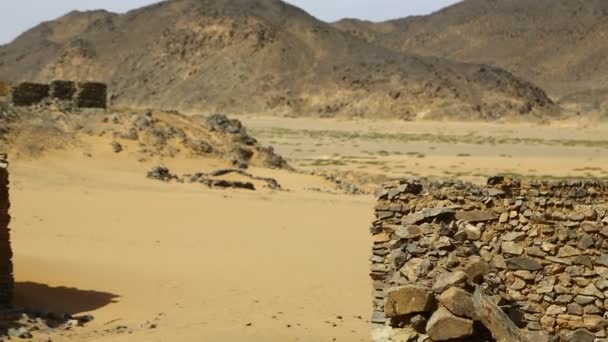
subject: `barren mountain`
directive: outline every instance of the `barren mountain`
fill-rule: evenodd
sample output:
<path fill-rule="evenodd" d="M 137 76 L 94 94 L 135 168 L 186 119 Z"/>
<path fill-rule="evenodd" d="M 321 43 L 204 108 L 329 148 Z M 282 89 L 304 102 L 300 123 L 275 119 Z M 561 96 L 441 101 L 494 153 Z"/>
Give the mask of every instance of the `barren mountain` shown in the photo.
<path fill-rule="evenodd" d="M 564 102 L 581 102 L 589 104 L 588 109 L 597 109 L 608 90 L 608 46 L 605 39 L 608 34 L 608 0 L 466 0 L 428 16 L 412 17 L 380 23 L 375 23 L 353 20 L 345 20 L 335 23 L 336 27 L 366 40 L 394 50 L 436 56 L 469 63 L 482 63 L 506 69 L 539 85 L 555 98 L 563 98 Z M 608 100 L 604 105 L 608 108 Z"/>
<path fill-rule="evenodd" d="M 374 45 L 316 19 L 299 9 L 277 0 L 170 0 L 119 15 L 103 11 L 71 13 L 54 21 L 44 23 L 23 34 L 10 44 L 0 47 L 0 79 L 16 82 L 25 80 L 46 81 L 54 79 L 95 80 L 109 82 L 113 106 L 153 107 L 191 112 L 226 111 L 236 113 L 270 113 L 290 115 L 397 117 L 408 119 L 445 117 L 494 119 L 507 116 L 544 117 L 558 114 L 559 110 L 540 88 L 499 68 L 454 62 L 432 57 L 423 57 Z"/>

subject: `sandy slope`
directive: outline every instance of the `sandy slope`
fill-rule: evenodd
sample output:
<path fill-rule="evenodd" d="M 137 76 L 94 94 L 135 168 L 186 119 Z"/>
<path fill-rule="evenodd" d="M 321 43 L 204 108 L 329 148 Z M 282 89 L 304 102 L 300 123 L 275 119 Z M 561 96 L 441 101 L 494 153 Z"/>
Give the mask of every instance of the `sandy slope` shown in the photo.
<path fill-rule="evenodd" d="M 44 307 L 59 312 L 92 313 L 97 319 L 87 327 L 50 337 L 55 341 L 366 341 L 368 334 L 367 322 L 370 288 L 367 274 L 369 243 L 367 225 L 371 220 L 371 198 L 333 195 L 303 190 L 307 186 L 331 187 L 317 178 L 280 172 L 272 172 L 290 192 L 253 192 L 212 190 L 193 184 L 166 184 L 145 179 L 148 166 L 104 157 L 85 159 L 72 152 L 36 161 L 14 161 L 12 165 L 13 235 L 17 283 L 17 301 L 21 306 Z M 173 162 L 172 168 L 185 170 L 193 167 L 191 162 Z M 158 324 L 158 329 L 148 329 L 146 321 Z"/>

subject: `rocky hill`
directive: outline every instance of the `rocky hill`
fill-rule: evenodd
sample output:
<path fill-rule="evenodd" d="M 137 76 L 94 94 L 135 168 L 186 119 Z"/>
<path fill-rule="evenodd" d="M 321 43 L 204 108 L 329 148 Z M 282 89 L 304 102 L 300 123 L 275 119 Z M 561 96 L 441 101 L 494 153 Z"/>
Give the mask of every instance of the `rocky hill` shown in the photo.
<path fill-rule="evenodd" d="M 545 117 L 559 115 L 559 110 L 540 88 L 500 68 L 455 62 L 433 57 L 423 57 L 374 45 L 314 18 L 303 11 L 278 0 L 171 0 L 120 15 L 103 11 L 70 13 L 56 20 L 44 23 L 26 32 L 10 44 L 0 47 L 0 79 L 17 82 L 25 80 L 47 82 L 53 79 L 73 79 L 103 81 L 109 84 L 112 104 L 116 106 L 161 108 L 192 112 L 270 113 L 274 114 L 365 117 L 494 119 L 506 117 Z"/>
<path fill-rule="evenodd" d="M 608 101 L 604 95 L 608 92 L 608 46 L 605 42 L 608 34 L 608 2 L 603 0 L 466 0 L 428 16 L 412 17 L 380 23 L 375 23 L 353 20 L 346 20 L 335 23 L 334 27 L 381 46 L 399 51 L 435 56 L 468 63 L 482 63 L 506 69 L 537 84 L 548 92 L 552 98 L 560 99 L 564 103 L 580 103 L 588 111 L 603 108 L 608 115 Z"/>

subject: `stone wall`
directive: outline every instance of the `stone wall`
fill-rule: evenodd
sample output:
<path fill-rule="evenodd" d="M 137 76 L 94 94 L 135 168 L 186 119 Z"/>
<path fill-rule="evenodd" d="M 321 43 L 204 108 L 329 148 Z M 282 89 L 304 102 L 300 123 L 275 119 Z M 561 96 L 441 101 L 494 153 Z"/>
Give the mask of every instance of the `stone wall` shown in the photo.
<path fill-rule="evenodd" d="M 80 108 L 106 108 L 107 102 L 107 88 L 106 84 L 100 83 L 89 82 L 87 83 L 78 83 L 78 90 L 76 94 L 76 106 Z"/>
<path fill-rule="evenodd" d="M 43 101 L 44 99 L 49 97 L 49 85 L 45 84 L 34 83 L 30 83 L 26 82 L 18 85 L 12 89 L 12 101 L 15 106 L 31 106 L 39 103 Z"/>
<path fill-rule="evenodd" d="M 5 156 L 0 153 L 0 308 L 10 307 L 13 295 L 13 289 L 14 283 L 13 276 L 12 253 L 10 242 L 9 228 L 8 227 L 10 219 L 9 210 L 10 204 L 9 195 L 8 163 Z"/>
<path fill-rule="evenodd" d="M 50 83 L 51 84 L 21 83 L 12 89 L 12 103 L 16 106 L 31 106 L 41 104 L 50 101 L 60 101 L 76 108 L 100 108 L 105 109 L 107 106 L 107 85 L 103 83 L 93 82 L 82 82 L 78 83 L 71 81 L 65 81 L 57 80 Z"/>
<path fill-rule="evenodd" d="M 513 337 L 498 336 L 514 324 L 513 330 L 529 341 L 606 341 L 608 305 L 608 185 L 598 181 L 573 181 L 529 182 L 493 177 L 485 187 L 459 182 L 425 182 L 406 180 L 385 184 L 376 207 L 376 218 L 371 229 L 374 239 L 370 275 L 373 281 L 373 310 L 372 320 L 374 341 L 516 341 Z M 491 316 L 480 306 L 480 295 L 503 310 Z"/>
<path fill-rule="evenodd" d="M 50 83 L 50 97 L 57 100 L 62 101 L 72 101 L 75 95 L 77 90 L 75 82 L 67 81 L 55 80 Z"/>

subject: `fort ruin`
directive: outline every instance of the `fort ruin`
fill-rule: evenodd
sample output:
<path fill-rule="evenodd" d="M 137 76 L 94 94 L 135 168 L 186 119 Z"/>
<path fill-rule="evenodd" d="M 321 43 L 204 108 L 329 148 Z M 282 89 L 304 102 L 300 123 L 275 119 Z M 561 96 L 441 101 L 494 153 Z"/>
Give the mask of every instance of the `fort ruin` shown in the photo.
<path fill-rule="evenodd" d="M 484 187 L 461 182 L 433 182 L 406 180 L 385 184 L 375 210 L 376 218 L 371 229 L 374 239 L 371 261 L 371 275 L 374 290 L 372 323 L 374 341 L 571 341 L 606 341 L 608 319 L 608 185 L 599 181 L 522 181 L 493 176 Z"/>
<path fill-rule="evenodd" d="M 9 210 L 10 206 L 9 195 L 9 183 L 8 164 L 6 155 L 0 154 L 0 308 L 7 308 L 11 306 L 13 294 L 14 281 L 13 276 L 12 253 L 10 242 L 10 232 L 9 227 L 10 219 Z"/>
<path fill-rule="evenodd" d="M 98 108 L 103 109 L 107 108 L 107 85 L 103 83 L 93 82 L 79 82 L 55 80 L 49 84 L 33 83 L 27 82 L 19 84 L 12 89 L 11 97 L 13 105 L 18 106 L 34 106 L 45 102 L 51 100 L 66 102 L 76 108 Z"/>

